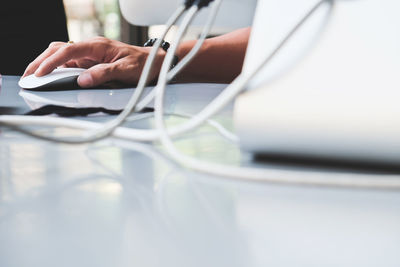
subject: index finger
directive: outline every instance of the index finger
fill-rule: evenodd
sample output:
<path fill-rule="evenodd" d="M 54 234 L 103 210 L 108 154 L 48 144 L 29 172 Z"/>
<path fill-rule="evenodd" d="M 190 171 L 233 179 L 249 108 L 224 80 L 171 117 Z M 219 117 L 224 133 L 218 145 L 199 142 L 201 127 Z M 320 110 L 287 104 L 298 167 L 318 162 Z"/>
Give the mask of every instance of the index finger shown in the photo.
<path fill-rule="evenodd" d="M 66 44 L 67 43 L 59 42 L 52 42 L 46 50 L 41 54 L 32 62 L 28 65 L 23 75 L 21 76 L 24 77 L 33 74 L 37 69 L 43 61 L 51 55 L 55 53 L 60 47 Z"/>
<path fill-rule="evenodd" d="M 74 59 L 80 59 L 90 57 L 90 52 L 91 54 L 92 49 L 90 44 L 85 42 L 70 44 L 60 47 L 57 51 L 46 58 L 40 65 L 35 72 L 35 75 L 40 77 L 48 74 L 58 67 Z"/>

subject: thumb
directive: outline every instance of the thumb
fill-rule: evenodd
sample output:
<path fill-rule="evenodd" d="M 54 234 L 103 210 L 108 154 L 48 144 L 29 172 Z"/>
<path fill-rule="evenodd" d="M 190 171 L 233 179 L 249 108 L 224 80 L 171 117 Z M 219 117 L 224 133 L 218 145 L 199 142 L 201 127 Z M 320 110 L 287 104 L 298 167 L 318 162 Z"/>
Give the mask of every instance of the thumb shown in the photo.
<path fill-rule="evenodd" d="M 115 70 L 115 65 L 114 67 L 112 63 L 110 64 L 99 64 L 94 66 L 80 74 L 78 78 L 78 83 L 80 87 L 84 88 L 88 88 L 97 86 L 116 79 L 117 73 L 113 70 Z"/>

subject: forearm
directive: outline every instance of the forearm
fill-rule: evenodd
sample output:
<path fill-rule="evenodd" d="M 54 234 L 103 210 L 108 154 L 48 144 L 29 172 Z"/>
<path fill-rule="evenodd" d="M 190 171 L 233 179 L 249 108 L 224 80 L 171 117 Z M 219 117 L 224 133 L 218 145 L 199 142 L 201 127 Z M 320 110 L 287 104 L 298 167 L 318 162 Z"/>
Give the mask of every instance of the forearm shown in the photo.
<path fill-rule="evenodd" d="M 180 82 L 204 82 L 229 83 L 235 79 L 241 72 L 249 39 L 251 28 L 245 28 L 215 38 L 207 39 L 198 54 L 188 66 L 178 75 L 177 80 Z M 196 42 L 197 41 L 188 41 L 183 43 L 178 50 L 177 55 L 180 59 L 184 57 L 192 49 Z"/>

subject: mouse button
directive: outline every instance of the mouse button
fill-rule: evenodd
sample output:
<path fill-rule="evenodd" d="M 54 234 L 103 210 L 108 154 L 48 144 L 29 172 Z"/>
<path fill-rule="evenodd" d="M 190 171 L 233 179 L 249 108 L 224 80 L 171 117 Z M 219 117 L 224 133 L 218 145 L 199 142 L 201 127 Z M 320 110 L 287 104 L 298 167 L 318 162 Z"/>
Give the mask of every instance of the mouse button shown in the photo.
<path fill-rule="evenodd" d="M 26 88 L 24 89 L 35 91 L 65 91 L 70 90 L 83 89 L 77 84 L 77 79 L 79 75 L 75 75 L 73 76 L 69 76 L 54 80 L 37 87 L 33 88 Z"/>
<path fill-rule="evenodd" d="M 60 69 L 56 69 L 52 72 L 51 73 L 44 76 L 38 77 L 33 74 L 23 78 L 18 82 L 18 84 L 21 88 L 28 89 L 32 89 L 40 87 L 58 80 L 70 77 L 74 77 L 75 78 L 81 74 L 86 69 L 76 68 L 58 68 Z"/>
<path fill-rule="evenodd" d="M 42 85 L 49 81 L 49 78 L 47 77 L 37 77 L 33 74 L 31 75 L 30 75 L 21 79 L 18 83 L 18 85 L 22 88 L 28 89 L 37 87 Z"/>

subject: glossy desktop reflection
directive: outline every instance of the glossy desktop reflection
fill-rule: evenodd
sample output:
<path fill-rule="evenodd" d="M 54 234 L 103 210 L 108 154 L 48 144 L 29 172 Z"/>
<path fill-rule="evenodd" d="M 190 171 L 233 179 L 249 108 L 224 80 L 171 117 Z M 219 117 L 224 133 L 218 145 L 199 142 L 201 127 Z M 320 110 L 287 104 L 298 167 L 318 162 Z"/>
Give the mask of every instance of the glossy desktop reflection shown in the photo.
<path fill-rule="evenodd" d="M 169 266 L 173 267 L 200 266 L 343 266 L 399 266 L 400 222 L 400 196 L 398 192 L 339 189 L 330 189 L 237 182 L 226 179 L 199 174 L 176 165 L 163 153 L 158 144 L 138 144 L 108 139 L 94 144 L 70 146 L 39 141 L 2 128 L 0 134 L 0 267 L 101 266 Z M 206 160 L 238 165 L 256 165 L 248 155 L 215 133 L 214 129 L 205 126 L 193 133 L 177 139 L 176 144 L 184 152 Z M 189 88 L 170 98 L 179 100 L 168 104 L 172 111 L 189 113 L 197 111 L 219 92 L 215 85 L 205 86 L 202 96 Z M 0 106 L 13 108 L 20 114 L 29 109 L 16 86 L 17 77 L 5 77 L 0 97 Z M 51 94 L 53 100 L 77 103 L 79 92 L 59 92 Z M 215 118 L 227 127 L 231 127 L 231 106 Z M 87 97 L 91 99 L 103 99 L 99 102 L 91 100 L 85 103 L 109 103 L 110 91 L 102 91 L 103 97 Z M 132 122 L 133 126 L 147 128 L 154 126 L 150 119 Z M 64 129 L 37 129 L 55 134 L 71 133 Z M 111 117 L 101 115 L 85 118 L 103 121 Z M 169 118 L 168 124 L 179 123 L 181 119 Z M 288 166 L 274 166 L 283 169 L 295 168 Z M 82 91 L 82 95 L 90 95 L 89 91 Z"/>

